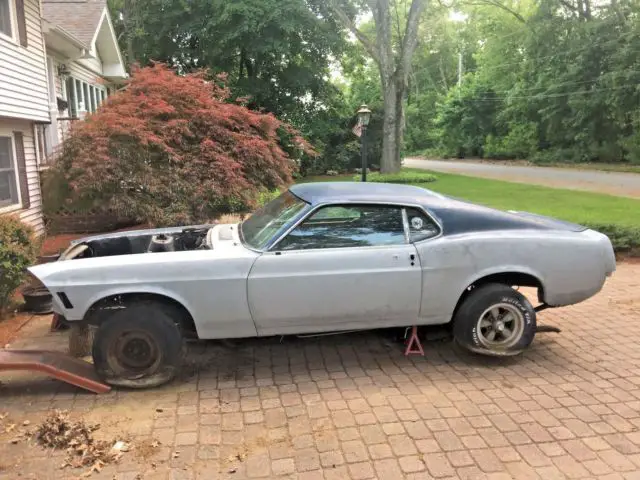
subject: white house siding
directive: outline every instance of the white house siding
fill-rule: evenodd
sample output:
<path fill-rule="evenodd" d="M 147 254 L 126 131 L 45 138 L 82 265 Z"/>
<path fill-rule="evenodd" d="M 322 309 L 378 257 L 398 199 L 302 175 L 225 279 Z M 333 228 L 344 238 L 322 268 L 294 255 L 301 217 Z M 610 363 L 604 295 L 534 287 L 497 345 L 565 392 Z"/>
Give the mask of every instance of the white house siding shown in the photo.
<path fill-rule="evenodd" d="M 78 59 L 77 63 L 80 67 L 91 71 L 95 74 L 101 75 L 103 73 L 102 64 L 98 56 L 97 58 Z"/>
<path fill-rule="evenodd" d="M 22 221 L 31 225 L 39 236 L 44 233 L 44 226 L 42 218 L 42 206 L 41 193 L 34 136 L 34 124 L 30 121 L 7 119 L 0 119 L 0 130 L 4 131 L 8 130 L 12 132 L 18 131 L 22 132 L 25 152 L 25 160 L 28 183 L 30 203 L 29 208 L 25 209 L 18 207 L 14 209 L 9 208 L 0 210 L 0 214 L 11 214 L 18 215 Z"/>
<path fill-rule="evenodd" d="M 69 67 L 71 76 L 78 79 L 86 82 L 90 84 L 95 84 L 99 85 L 104 84 L 104 81 L 100 75 L 80 63 L 80 62 L 84 60 L 78 60 L 78 61 L 67 63 L 68 68 Z"/>
<path fill-rule="evenodd" d="M 24 0 L 28 47 L 22 47 L 17 39 L 14 43 L 4 37 L 0 37 L 0 117 L 11 117 L 42 121 L 49 121 L 48 96 L 45 61 L 45 50 L 42 35 L 39 4 L 39 0 Z"/>

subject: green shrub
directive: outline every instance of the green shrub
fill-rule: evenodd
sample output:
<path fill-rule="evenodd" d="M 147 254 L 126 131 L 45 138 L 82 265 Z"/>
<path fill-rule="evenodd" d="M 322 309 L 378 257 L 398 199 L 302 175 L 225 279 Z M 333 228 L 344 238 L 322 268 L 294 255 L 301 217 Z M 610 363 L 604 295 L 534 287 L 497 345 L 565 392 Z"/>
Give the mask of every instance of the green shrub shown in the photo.
<path fill-rule="evenodd" d="M 22 282 L 25 277 L 27 267 L 34 263 L 39 249 L 39 243 L 35 237 L 31 228 L 16 218 L 4 215 L 0 220 L 0 313 L 4 310 L 9 304 L 13 292 Z"/>
<path fill-rule="evenodd" d="M 367 175 L 367 182 L 386 183 L 409 184 L 429 183 L 436 181 L 437 177 L 431 174 L 427 173 L 404 171 L 392 174 L 383 174 L 376 172 Z M 354 176 L 354 180 L 360 180 L 361 176 L 359 175 Z"/>
<path fill-rule="evenodd" d="M 585 224 L 585 226 L 602 233 L 608 236 L 612 243 L 616 253 L 625 255 L 640 256 L 640 227 L 623 226 L 612 224 Z"/>
<path fill-rule="evenodd" d="M 510 128 L 508 134 L 502 137 L 498 137 L 491 134 L 487 136 L 484 147 L 484 158 L 507 159 L 524 159 L 528 158 L 536 152 L 538 147 L 538 135 L 535 123 L 530 122 L 522 125 L 517 124 Z"/>
<path fill-rule="evenodd" d="M 258 207 L 261 207 L 275 198 L 279 196 L 282 192 L 277 189 L 269 191 L 270 190 L 265 190 L 261 191 L 258 195 L 257 204 Z"/>

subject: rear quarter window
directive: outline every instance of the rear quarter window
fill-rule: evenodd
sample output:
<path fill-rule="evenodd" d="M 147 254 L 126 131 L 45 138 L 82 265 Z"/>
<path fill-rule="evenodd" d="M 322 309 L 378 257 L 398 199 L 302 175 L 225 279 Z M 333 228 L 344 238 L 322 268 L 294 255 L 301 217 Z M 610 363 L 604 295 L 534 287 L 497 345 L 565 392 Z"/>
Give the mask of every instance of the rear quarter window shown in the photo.
<path fill-rule="evenodd" d="M 427 215 L 423 211 L 416 208 L 407 208 L 406 210 L 409 229 L 410 241 L 413 243 L 437 236 L 440 232 L 439 226 Z"/>

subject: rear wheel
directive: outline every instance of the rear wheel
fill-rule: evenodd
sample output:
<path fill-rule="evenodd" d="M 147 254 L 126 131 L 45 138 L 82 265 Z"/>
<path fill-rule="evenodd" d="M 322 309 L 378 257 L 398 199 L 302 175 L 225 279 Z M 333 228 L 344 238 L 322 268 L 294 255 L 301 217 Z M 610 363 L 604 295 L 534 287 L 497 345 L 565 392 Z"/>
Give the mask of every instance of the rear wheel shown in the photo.
<path fill-rule="evenodd" d="M 152 302 L 140 302 L 114 312 L 105 319 L 96 332 L 92 351 L 95 368 L 99 376 L 108 384 L 133 388 L 146 388 L 160 385 L 173 379 L 181 367 L 184 351 L 184 341 L 175 311 L 163 305 Z"/>
<path fill-rule="evenodd" d="M 535 310 L 527 299 L 517 291 L 506 285 L 500 284 L 488 284 L 473 290 L 463 301 L 454 318 L 454 335 L 457 342 L 465 348 L 478 353 L 496 356 L 516 355 L 528 347 L 533 340 L 536 330 L 536 317 Z"/>

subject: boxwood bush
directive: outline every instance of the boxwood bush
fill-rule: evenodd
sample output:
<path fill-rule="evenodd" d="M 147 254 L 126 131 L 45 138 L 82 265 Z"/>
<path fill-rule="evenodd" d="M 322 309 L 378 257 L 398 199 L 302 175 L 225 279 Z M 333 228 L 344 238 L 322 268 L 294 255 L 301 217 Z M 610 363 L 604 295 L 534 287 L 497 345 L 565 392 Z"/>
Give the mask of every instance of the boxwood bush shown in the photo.
<path fill-rule="evenodd" d="M 0 219 L 0 313 L 6 309 L 16 288 L 21 284 L 25 277 L 27 267 L 34 263 L 39 250 L 39 242 L 36 238 L 31 228 L 23 223 L 17 218 L 3 215 Z"/>

